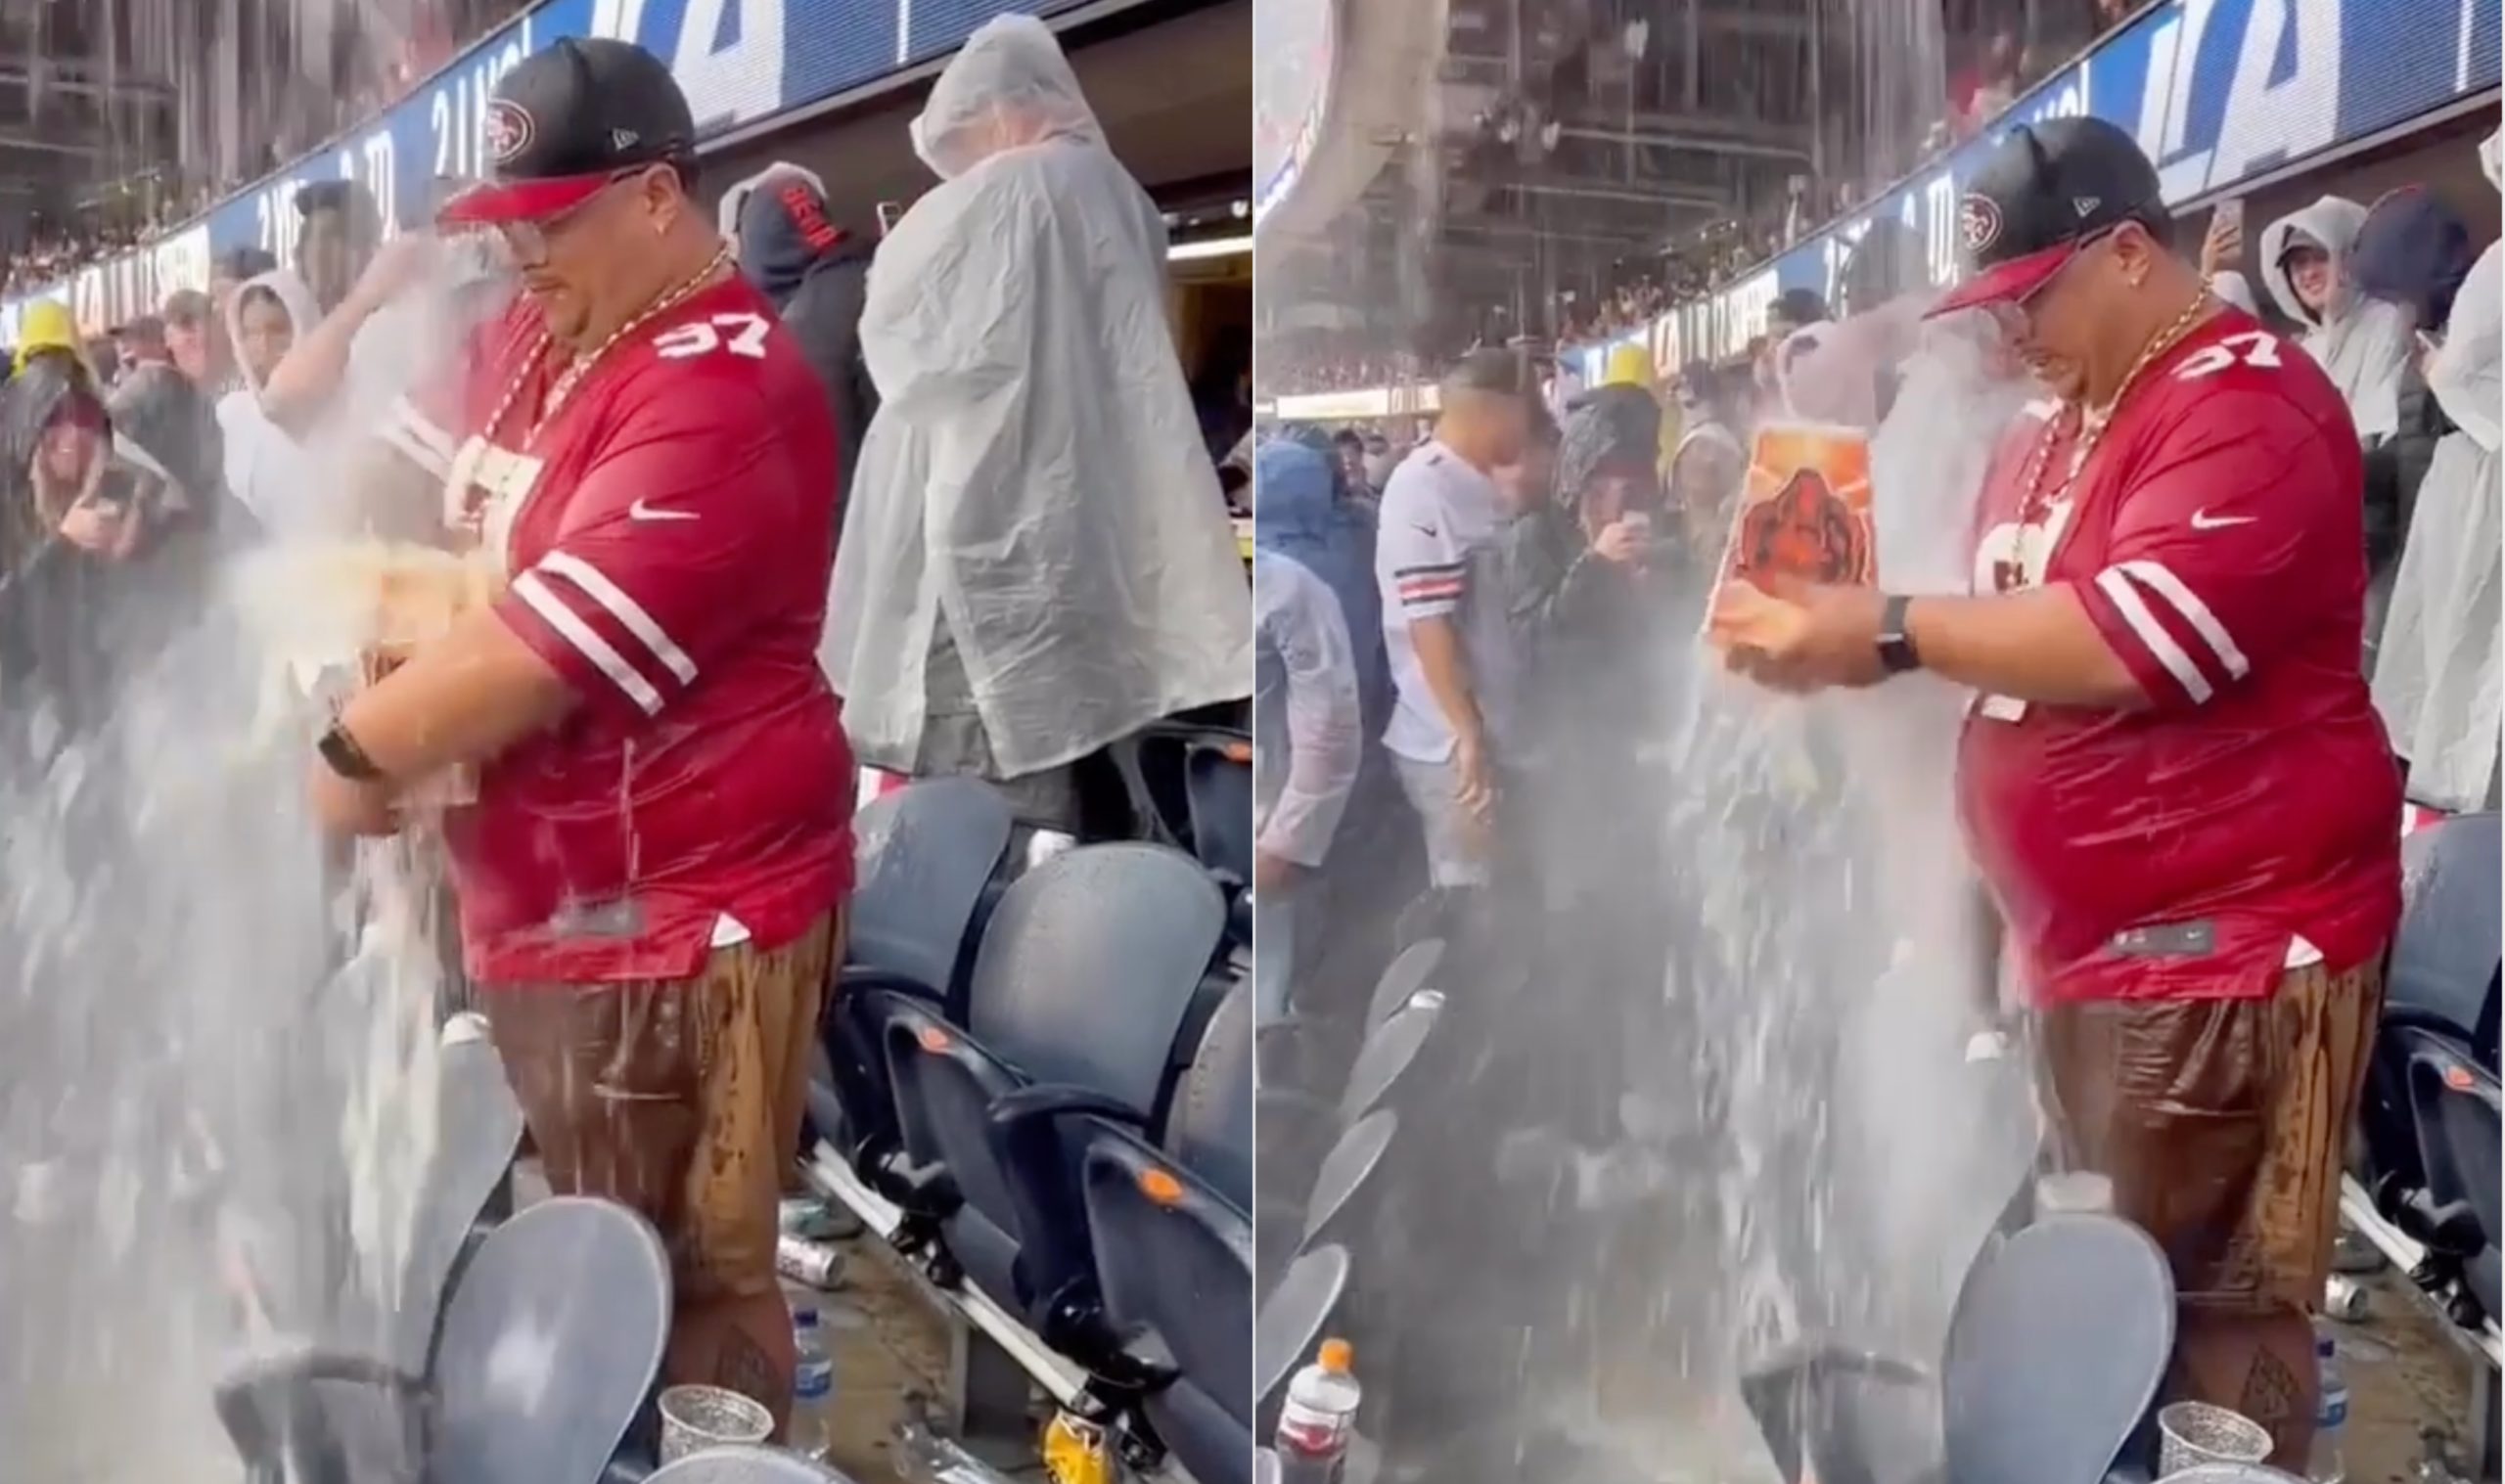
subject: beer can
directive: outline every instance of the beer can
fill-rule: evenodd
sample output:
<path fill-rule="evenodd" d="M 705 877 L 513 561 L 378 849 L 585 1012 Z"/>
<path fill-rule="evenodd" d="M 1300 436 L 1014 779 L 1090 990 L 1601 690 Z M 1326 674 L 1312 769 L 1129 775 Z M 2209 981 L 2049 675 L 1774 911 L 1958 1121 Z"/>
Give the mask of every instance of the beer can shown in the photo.
<path fill-rule="evenodd" d="M 843 1267 L 843 1251 L 833 1245 L 791 1235 L 779 1237 L 777 1247 L 777 1269 L 782 1275 L 812 1288 L 830 1291 L 840 1284 Z"/>

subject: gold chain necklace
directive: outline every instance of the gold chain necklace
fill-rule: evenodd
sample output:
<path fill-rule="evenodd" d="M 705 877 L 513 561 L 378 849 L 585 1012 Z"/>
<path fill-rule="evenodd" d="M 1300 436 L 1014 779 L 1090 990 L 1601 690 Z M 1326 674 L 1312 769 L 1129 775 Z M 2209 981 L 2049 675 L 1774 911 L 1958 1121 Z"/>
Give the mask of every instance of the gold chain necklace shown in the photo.
<path fill-rule="evenodd" d="M 2148 341 L 2101 409 L 2092 414 L 2075 402 L 2067 402 L 2047 423 L 2031 450 L 2024 480 L 2016 543 L 2020 570 L 2028 568 L 2027 546 L 2046 522 L 2051 505 L 2069 491 L 2084 469 L 2124 397 L 2134 386 L 2143 372 L 2190 332 L 2210 298 L 2206 289 L 2196 293 L 2176 318 Z M 2066 474 L 2049 491 L 2043 484 L 2053 443 L 2072 413 L 2077 414 L 2078 430 Z"/>
<path fill-rule="evenodd" d="M 559 413 L 591 369 L 613 348 L 636 330 L 672 309 L 701 290 L 732 259 L 732 247 L 725 242 L 700 271 L 662 293 L 615 329 L 589 352 L 573 357 L 551 387 L 520 446 L 528 447 Z M 482 432 L 491 440 L 500 429 L 525 384 L 535 376 L 554 339 L 543 323 L 536 342 L 506 385 Z"/>

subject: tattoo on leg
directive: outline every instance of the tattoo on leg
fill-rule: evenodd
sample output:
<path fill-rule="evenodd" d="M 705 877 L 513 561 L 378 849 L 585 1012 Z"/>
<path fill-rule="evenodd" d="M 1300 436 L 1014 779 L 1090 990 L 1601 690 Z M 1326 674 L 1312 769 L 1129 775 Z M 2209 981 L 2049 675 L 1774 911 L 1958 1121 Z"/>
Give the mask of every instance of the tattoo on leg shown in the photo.
<path fill-rule="evenodd" d="M 2274 1351 L 2264 1348 L 2256 1351 L 2243 1388 L 2239 1409 L 2252 1418 L 2274 1430 L 2277 1424 L 2294 1417 L 2300 1399 L 2300 1383 L 2291 1369 Z"/>
<path fill-rule="evenodd" d="M 777 1400 L 773 1393 L 776 1386 L 773 1368 L 769 1359 L 752 1338 L 742 1330 L 732 1329 L 723 1334 L 718 1352 L 715 1380 L 717 1384 L 772 1406 Z"/>

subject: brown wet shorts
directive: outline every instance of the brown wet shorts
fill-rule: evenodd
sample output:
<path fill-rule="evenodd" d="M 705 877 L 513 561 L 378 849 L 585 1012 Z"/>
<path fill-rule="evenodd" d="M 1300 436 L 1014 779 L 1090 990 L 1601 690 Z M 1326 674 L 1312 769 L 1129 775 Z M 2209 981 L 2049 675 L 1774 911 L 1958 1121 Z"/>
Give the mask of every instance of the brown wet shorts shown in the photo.
<path fill-rule="evenodd" d="M 669 1248 L 680 1305 L 773 1291 L 779 1199 L 797 1150 L 821 1000 L 843 932 L 841 909 L 793 942 L 763 953 L 746 944 L 714 951 L 695 979 L 597 984 L 482 984 L 477 991 L 553 1192 L 603 1196 L 634 1208 L 654 1223 Z"/>
<path fill-rule="evenodd" d="M 2343 1157 L 2384 995 L 2381 955 L 2367 965 L 2340 971 L 2321 965 L 2289 970 L 2268 999 L 2089 1002 L 2056 1007 L 2042 1016 L 2048 1091 L 2068 1160 L 2113 1178 L 2117 1212 L 2147 1229 L 2167 1254 L 2182 1304 L 2207 1308 L 2254 1311 L 2318 1308 L 2334 1243 Z"/>

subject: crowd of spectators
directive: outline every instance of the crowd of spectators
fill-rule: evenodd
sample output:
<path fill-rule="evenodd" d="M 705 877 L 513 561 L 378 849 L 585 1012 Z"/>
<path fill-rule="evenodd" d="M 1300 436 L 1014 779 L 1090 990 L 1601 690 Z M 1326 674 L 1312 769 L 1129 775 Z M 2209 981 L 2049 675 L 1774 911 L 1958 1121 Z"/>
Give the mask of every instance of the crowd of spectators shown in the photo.
<path fill-rule="evenodd" d="M 1263 396 L 1309 394 L 1367 389 L 1400 382 L 1415 375 L 1414 358 L 1382 350 L 1383 337 L 1375 330 L 1277 336 L 1264 342 L 1260 362 L 1260 389 Z"/>
<path fill-rule="evenodd" d="M 33 212 L 22 242 L 10 247 L 0 270 L 0 293 L 15 294 L 51 286 L 95 263 L 111 259 L 205 211 L 219 200 L 390 107 L 447 63 L 467 44 L 528 9 L 533 0 L 401 0 L 398 4 L 351 8 L 341 11 L 327 79 L 298 87 L 284 107 L 246 110 L 240 120 L 256 134 L 237 153 L 247 168 L 212 179 L 170 158 L 153 160 L 96 192 L 71 211 L 53 217 Z"/>

